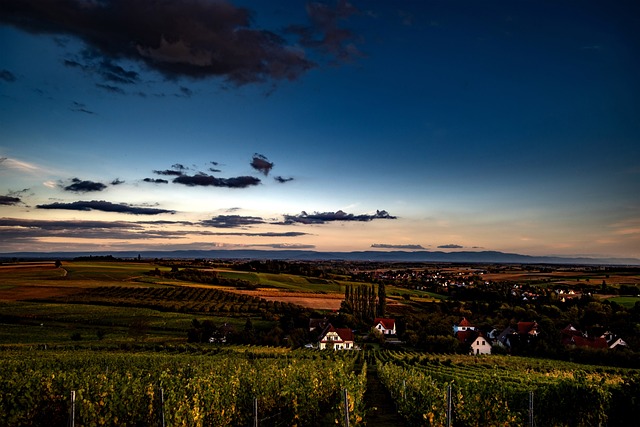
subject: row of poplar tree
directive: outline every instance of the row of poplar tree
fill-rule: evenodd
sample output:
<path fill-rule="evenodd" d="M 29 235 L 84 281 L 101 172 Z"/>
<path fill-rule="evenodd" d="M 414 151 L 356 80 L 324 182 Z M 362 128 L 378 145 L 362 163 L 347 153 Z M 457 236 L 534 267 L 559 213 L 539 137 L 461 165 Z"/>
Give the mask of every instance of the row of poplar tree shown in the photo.
<path fill-rule="evenodd" d="M 380 283 L 376 292 L 376 285 L 346 285 L 345 294 L 345 298 L 342 304 L 341 311 L 352 314 L 356 320 L 361 322 L 370 323 L 376 318 L 385 316 L 386 306 L 386 292 L 384 283 Z"/>

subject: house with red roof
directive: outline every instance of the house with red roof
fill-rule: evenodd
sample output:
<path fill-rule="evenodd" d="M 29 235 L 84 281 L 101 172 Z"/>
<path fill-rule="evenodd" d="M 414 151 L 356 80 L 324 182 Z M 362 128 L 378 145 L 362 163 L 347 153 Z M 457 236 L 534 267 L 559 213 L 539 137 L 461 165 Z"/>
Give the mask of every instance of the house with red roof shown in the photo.
<path fill-rule="evenodd" d="M 321 350 L 327 349 L 336 350 L 353 350 L 354 348 L 355 337 L 352 330 L 348 328 L 336 328 L 329 323 L 320 334 L 318 342 L 318 348 Z"/>
<path fill-rule="evenodd" d="M 384 335 L 396 335 L 396 327 L 394 319 L 386 318 L 376 318 L 374 321 L 374 328 L 379 331 Z"/>
<path fill-rule="evenodd" d="M 477 328 L 471 324 L 467 319 L 463 317 L 461 321 L 457 324 L 453 324 L 453 329 L 454 335 L 461 331 L 475 330 Z"/>

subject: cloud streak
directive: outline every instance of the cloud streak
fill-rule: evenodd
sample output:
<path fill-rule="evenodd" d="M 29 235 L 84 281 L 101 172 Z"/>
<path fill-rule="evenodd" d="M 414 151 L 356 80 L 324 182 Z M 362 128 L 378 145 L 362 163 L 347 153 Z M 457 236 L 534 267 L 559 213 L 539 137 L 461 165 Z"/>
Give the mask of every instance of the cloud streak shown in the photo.
<path fill-rule="evenodd" d="M 294 224 L 298 223 L 305 224 L 324 224 L 330 222 L 348 222 L 352 221 L 359 222 L 366 222 L 378 219 L 396 219 L 396 217 L 388 214 L 388 212 L 379 210 L 374 214 L 371 215 L 367 214 L 356 215 L 347 213 L 341 210 L 334 212 L 326 212 L 309 214 L 304 211 L 297 215 L 284 215 L 284 221 L 280 224 Z"/>
<path fill-rule="evenodd" d="M 406 244 L 402 245 L 386 244 L 373 244 L 372 243 L 371 248 L 382 249 L 389 249 L 412 250 L 422 250 L 426 249 L 421 245 L 417 244 Z"/>
<path fill-rule="evenodd" d="M 220 215 L 209 220 L 204 220 L 200 222 L 200 225 L 209 227 L 222 228 L 231 228 L 244 227 L 263 224 L 265 223 L 264 219 L 257 217 L 252 216 L 230 215 Z"/>
<path fill-rule="evenodd" d="M 91 201 L 79 201 L 68 203 L 64 203 L 58 202 L 49 204 L 37 205 L 37 209 L 58 209 L 65 210 L 90 211 L 94 210 L 106 212 L 130 214 L 137 215 L 154 215 L 167 213 L 174 214 L 176 211 L 156 208 L 138 207 L 122 203 L 123 204 L 116 204 L 106 201 L 100 201 L 95 200 Z"/>

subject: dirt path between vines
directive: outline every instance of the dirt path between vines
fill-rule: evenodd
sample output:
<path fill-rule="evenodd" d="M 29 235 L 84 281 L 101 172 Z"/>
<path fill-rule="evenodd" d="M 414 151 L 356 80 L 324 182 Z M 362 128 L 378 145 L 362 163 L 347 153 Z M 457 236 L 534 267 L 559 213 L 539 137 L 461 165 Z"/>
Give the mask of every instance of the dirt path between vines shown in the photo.
<path fill-rule="evenodd" d="M 388 391 L 380 381 L 377 374 L 377 368 L 374 362 L 367 365 L 367 388 L 365 392 L 364 398 L 367 405 L 367 411 L 365 419 L 367 426 L 384 427 L 403 427 L 407 426 L 406 422 L 398 413 L 394 403 Z"/>

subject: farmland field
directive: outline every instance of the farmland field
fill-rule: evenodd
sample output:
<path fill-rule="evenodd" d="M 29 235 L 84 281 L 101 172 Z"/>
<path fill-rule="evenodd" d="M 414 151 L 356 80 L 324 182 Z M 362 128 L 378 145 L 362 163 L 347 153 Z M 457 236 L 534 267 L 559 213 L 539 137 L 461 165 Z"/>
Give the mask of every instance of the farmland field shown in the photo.
<path fill-rule="evenodd" d="M 341 276 L 326 278 L 234 270 L 230 268 L 201 269 L 216 283 L 205 283 L 174 275 L 172 266 L 133 262 L 68 261 L 57 267 L 52 263 L 0 265 L 0 426 L 69 425 L 71 404 L 70 392 L 75 391 L 75 425 L 123 425 L 160 426 L 163 418 L 167 426 L 222 426 L 249 425 L 255 417 L 253 404 L 257 402 L 260 425 L 344 425 L 342 391 L 347 388 L 350 425 L 396 426 L 400 425 L 441 426 L 450 418 L 453 426 L 520 426 L 529 424 L 567 426 L 631 426 L 640 408 L 640 370 L 571 363 L 566 361 L 494 355 L 482 357 L 461 355 L 420 353 L 410 349 L 394 350 L 366 342 L 358 352 L 326 352 L 299 348 L 304 341 L 275 341 L 272 347 L 192 341 L 190 336 L 205 324 L 236 330 L 238 340 L 249 334 L 265 337 L 294 320 L 315 315 L 328 315 L 341 307 L 347 285 L 363 285 Z M 396 312 L 447 305 L 446 296 L 415 288 L 388 285 L 387 307 Z M 381 402 L 365 399 L 366 384 L 380 384 L 395 416 L 392 424 L 366 424 L 381 407 Z M 584 272 L 562 272 L 551 276 L 555 282 L 586 282 Z M 609 275 L 611 286 L 633 283 L 637 276 Z M 610 299 L 624 307 L 634 307 L 639 297 L 615 296 Z M 543 278 L 524 272 L 520 279 L 537 281 Z M 504 273 L 515 279 L 520 273 Z M 565 408 L 580 408 L 578 414 Z M 599 280 L 599 272 L 589 280 Z"/>

